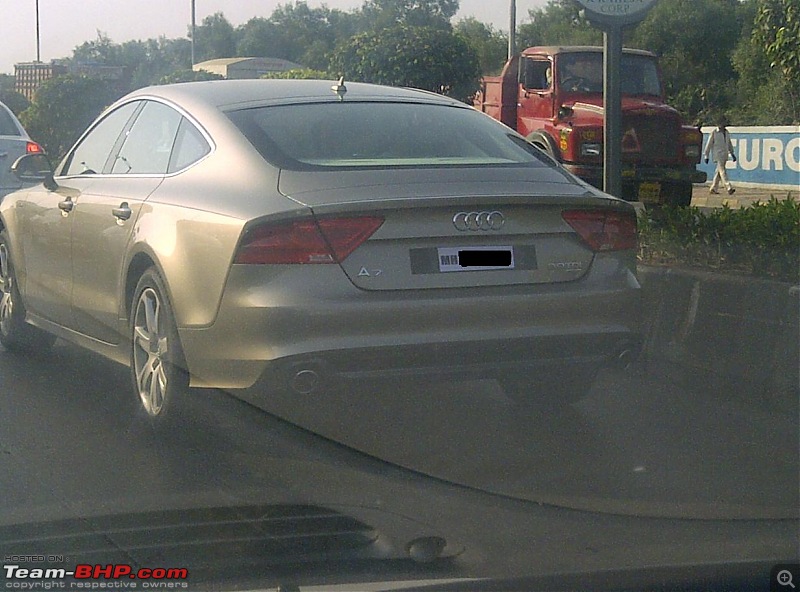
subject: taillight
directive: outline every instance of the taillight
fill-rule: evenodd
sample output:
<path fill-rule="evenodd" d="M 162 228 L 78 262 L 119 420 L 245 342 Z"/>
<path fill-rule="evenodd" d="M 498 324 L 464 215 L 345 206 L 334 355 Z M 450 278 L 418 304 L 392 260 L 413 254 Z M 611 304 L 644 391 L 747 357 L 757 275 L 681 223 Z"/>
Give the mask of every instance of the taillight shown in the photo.
<path fill-rule="evenodd" d="M 341 262 L 372 235 L 383 223 L 383 217 L 358 217 L 356 218 L 329 218 L 316 221 L 308 219 L 258 226 L 247 232 L 234 259 L 234 263 L 241 264 L 324 264 Z"/>
<path fill-rule="evenodd" d="M 38 144 L 29 140 L 26 144 L 26 152 L 30 154 L 35 154 L 44 153 L 44 149 Z"/>
<path fill-rule="evenodd" d="M 637 244 L 637 222 L 635 212 L 604 211 L 600 210 L 572 210 L 562 212 L 562 217 L 578 234 L 583 241 L 595 252 L 626 250 L 635 248 Z"/>

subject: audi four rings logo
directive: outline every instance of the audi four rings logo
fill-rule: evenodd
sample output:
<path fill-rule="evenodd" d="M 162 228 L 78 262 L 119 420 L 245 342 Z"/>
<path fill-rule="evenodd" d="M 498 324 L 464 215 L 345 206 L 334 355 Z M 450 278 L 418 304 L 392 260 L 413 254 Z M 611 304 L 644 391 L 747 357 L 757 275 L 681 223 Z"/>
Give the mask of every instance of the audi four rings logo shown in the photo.
<path fill-rule="evenodd" d="M 480 231 L 499 230 L 505 225 L 505 219 L 503 214 L 498 211 L 482 211 L 480 212 L 475 211 L 471 212 L 459 212 L 455 214 L 452 220 L 455 227 L 458 231 Z"/>

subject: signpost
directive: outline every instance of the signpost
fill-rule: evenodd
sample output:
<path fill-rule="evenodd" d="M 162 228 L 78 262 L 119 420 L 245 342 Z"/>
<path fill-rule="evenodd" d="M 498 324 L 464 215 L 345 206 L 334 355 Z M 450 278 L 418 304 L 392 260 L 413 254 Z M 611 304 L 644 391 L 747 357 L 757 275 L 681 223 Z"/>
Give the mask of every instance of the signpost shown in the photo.
<path fill-rule="evenodd" d="M 621 196 L 622 183 L 621 170 L 622 127 L 621 88 L 621 69 L 623 28 L 637 24 L 642 20 L 658 0 L 576 0 L 585 10 L 586 16 L 591 23 L 604 31 L 604 191 L 617 197 Z"/>

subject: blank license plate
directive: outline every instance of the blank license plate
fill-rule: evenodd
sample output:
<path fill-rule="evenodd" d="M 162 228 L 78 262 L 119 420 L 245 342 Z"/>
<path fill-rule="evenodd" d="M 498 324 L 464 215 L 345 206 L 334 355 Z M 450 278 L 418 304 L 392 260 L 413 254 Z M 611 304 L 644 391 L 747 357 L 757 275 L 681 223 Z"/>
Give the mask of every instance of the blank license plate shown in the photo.
<path fill-rule="evenodd" d="M 514 269 L 513 247 L 508 246 L 490 247 L 456 247 L 438 248 L 439 272 L 470 271 L 477 271 L 503 269 Z"/>

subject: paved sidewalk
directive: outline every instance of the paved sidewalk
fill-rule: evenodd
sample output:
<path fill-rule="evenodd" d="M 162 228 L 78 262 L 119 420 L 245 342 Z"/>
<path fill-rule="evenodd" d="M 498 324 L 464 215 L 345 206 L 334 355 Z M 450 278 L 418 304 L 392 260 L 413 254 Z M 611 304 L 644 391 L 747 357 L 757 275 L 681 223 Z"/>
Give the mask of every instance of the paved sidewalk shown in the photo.
<path fill-rule="evenodd" d="M 784 199 L 789 195 L 796 200 L 800 199 L 800 185 L 796 190 L 790 191 L 785 189 L 779 190 L 733 186 L 736 190 L 733 195 L 729 195 L 723 188 L 718 195 L 709 194 L 709 184 L 694 184 L 693 195 L 691 205 L 697 207 L 722 207 L 727 204 L 730 208 L 746 207 L 758 202 L 767 202 L 773 196 L 780 200 Z"/>

